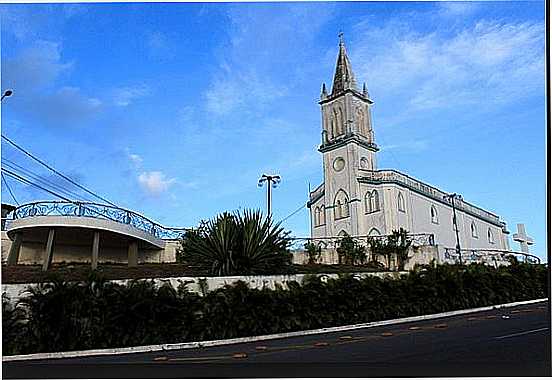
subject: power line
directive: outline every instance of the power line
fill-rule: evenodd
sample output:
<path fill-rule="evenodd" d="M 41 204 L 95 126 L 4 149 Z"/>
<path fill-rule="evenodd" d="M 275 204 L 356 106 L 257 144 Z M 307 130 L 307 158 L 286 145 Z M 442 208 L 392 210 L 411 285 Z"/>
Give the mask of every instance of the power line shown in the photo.
<path fill-rule="evenodd" d="M 40 185 L 37 184 L 9 170 L 4 168 L 0 169 L 7 175 L 12 178 L 22 183 L 29 185 L 34 186 L 51 194 L 63 200 L 73 203 L 71 200 L 55 192 L 45 188 Z"/>
<path fill-rule="evenodd" d="M 300 211 L 305 207 L 305 204 L 302 204 L 300 207 L 290 214 L 280 221 L 279 223 L 282 223 L 299 212 Z"/>
<path fill-rule="evenodd" d="M 32 179 L 50 188 L 61 192 L 65 194 L 78 200 L 80 198 L 83 200 L 91 201 L 87 199 L 80 194 L 77 193 L 60 185 L 50 181 L 49 180 L 18 164 L 7 159 L 3 159 L 2 164 L 15 171 L 28 176 Z"/>
<path fill-rule="evenodd" d="M 14 147 L 22 152 L 26 155 L 47 168 L 53 172 L 79 188 L 83 190 L 97 198 L 113 206 L 117 207 L 118 206 L 105 198 L 98 195 L 92 191 L 81 185 L 65 175 L 61 173 L 23 148 L 14 142 L 4 135 L 2 133 L 1 137 Z"/>
<path fill-rule="evenodd" d="M 15 197 L 3 173 L 1 173 L 1 177 L 5 185 L 8 190 L 9 193 L 14 201 L 17 205 L 18 206 L 20 205 L 16 198 Z"/>

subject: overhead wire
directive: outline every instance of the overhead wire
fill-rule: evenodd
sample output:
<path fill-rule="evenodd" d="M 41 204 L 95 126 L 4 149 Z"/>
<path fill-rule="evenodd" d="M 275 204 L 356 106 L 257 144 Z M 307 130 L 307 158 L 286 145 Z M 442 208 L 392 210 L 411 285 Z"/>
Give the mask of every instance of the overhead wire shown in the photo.
<path fill-rule="evenodd" d="M 299 208 L 294 211 L 279 222 L 280 223 L 282 223 L 296 214 L 303 209 L 306 205 L 307 204 L 302 204 Z"/>
<path fill-rule="evenodd" d="M 42 190 L 63 200 L 73 203 L 75 201 L 73 201 L 66 197 L 48 189 L 27 179 L 22 176 L 7 169 L 3 168 L 0 170 L 8 176 L 22 183 L 36 187 Z"/>
<path fill-rule="evenodd" d="M 55 183 L 16 163 L 8 159 L 4 158 L 2 160 L 2 165 L 7 167 L 19 173 L 27 176 L 41 184 L 64 194 L 77 200 L 84 200 L 91 201 L 90 199 L 63 186 Z"/>
<path fill-rule="evenodd" d="M 57 170 L 22 147 L 7 137 L 3 133 L 1 136 L 4 140 L 17 149 L 32 159 L 39 163 L 64 179 L 69 182 L 93 196 L 113 206 L 117 207 L 117 205 L 105 198 L 97 194 L 83 186 Z"/>
<path fill-rule="evenodd" d="M 17 205 L 18 206 L 20 205 L 12 191 L 11 188 L 8 183 L 3 173 L 1 173 L 1 177 L 10 195 L 14 201 Z"/>

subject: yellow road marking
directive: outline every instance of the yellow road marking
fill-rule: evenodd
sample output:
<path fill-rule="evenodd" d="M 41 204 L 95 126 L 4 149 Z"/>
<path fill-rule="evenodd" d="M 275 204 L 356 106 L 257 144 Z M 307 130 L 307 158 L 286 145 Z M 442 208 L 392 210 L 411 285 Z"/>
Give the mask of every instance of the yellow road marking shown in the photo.
<path fill-rule="evenodd" d="M 167 356 L 159 356 L 161 357 L 156 357 L 152 360 L 157 361 L 164 361 L 168 360 Z"/>
<path fill-rule="evenodd" d="M 447 328 L 448 326 L 449 325 L 442 323 L 444 324 L 440 324 L 433 326 L 436 328 Z"/>
<path fill-rule="evenodd" d="M 410 329 L 408 330 L 419 330 L 422 328 L 418 326 L 412 326 L 408 328 Z"/>
<path fill-rule="evenodd" d="M 257 350 L 262 351 L 267 350 L 267 346 L 258 346 L 254 348 Z"/>
<path fill-rule="evenodd" d="M 395 335 L 391 332 L 385 332 L 380 335 L 382 336 L 391 336 Z"/>
<path fill-rule="evenodd" d="M 349 340 L 353 339 L 353 337 L 349 335 L 345 336 L 338 337 L 340 338 L 338 339 L 345 340 Z"/>
<path fill-rule="evenodd" d="M 240 359 L 247 358 L 248 356 L 247 354 L 242 352 L 243 353 L 234 353 L 232 357 L 236 359 Z"/>
<path fill-rule="evenodd" d="M 316 347 L 324 347 L 329 345 L 329 343 L 325 342 L 318 342 L 313 345 Z"/>
<path fill-rule="evenodd" d="M 192 357 L 174 358 L 167 359 L 170 361 L 188 361 L 215 360 L 227 359 L 230 357 L 228 356 L 213 356 L 207 357 L 209 356 L 206 356 L 202 357 Z"/>

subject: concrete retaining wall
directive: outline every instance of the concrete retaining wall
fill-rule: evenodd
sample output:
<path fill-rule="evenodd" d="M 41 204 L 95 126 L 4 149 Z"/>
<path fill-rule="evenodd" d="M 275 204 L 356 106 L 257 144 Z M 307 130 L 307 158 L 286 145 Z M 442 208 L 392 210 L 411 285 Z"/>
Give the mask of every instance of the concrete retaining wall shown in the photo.
<path fill-rule="evenodd" d="M 201 277 L 182 277 L 162 278 L 152 279 L 158 285 L 165 283 L 169 283 L 176 288 L 181 284 L 187 284 L 188 289 L 193 292 L 201 293 L 200 281 L 204 278 L 208 290 L 214 290 L 234 283 L 240 280 L 248 284 L 251 288 L 258 289 L 264 288 L 275 289 L 277 284 L 281 285 L 283 288 L 287 288 L 287 282 L 294 281 L 301 283 L 306 276 L 312 276 L 308 274 L 297 274 L 293 275 L 252 276 Z M 9 296 L 13 303 L 23 296 L 22 294 L 28 286 L 34 286 L 38 284 L 2 284 L 2 292 Z M 370 276 L 381 277 L 379 278 L 387 277 L 398 278 L 401 274 L 405 274 L 408 272 L 366 272 L 362 273 L 353 273 L 354 277 L 362 278 Z M 314 276 L 323 277 L 321 279 L 338 278 L 338 274 L 318 274 Z M 124 284 L 132 280 L 113 280 L 112 282 L 120 284 Z"/>

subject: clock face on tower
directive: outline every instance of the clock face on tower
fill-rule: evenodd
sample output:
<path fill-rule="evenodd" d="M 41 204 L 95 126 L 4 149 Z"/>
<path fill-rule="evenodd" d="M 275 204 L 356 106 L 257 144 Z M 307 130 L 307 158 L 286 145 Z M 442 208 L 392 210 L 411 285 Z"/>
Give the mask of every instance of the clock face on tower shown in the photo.
<path fill-rule="evenodd" d="M 335 171 L 339 172 L 343 170 L 345 166 L 345 160 L 341 157 L 337 157 L 333 162 L 333 167 Z"/>

